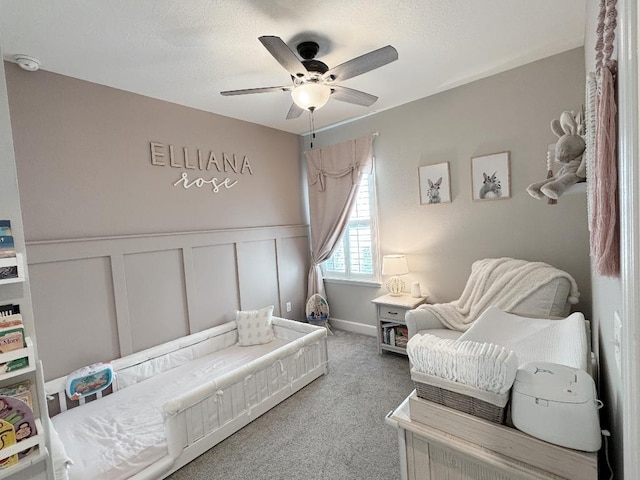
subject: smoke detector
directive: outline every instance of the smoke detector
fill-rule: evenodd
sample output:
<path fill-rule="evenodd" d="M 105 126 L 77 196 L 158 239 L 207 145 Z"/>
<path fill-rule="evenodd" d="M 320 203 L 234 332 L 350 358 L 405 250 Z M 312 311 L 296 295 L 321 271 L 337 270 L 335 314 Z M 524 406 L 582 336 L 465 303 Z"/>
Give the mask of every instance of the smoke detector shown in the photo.
<path fill-rule="evenodd" d="M 40 63 L 37 59 L 28 55 L 22 54 L 15 54 L 14 57 L 15 62 L 23 69 L 31 72 L 39 70 Z"/>

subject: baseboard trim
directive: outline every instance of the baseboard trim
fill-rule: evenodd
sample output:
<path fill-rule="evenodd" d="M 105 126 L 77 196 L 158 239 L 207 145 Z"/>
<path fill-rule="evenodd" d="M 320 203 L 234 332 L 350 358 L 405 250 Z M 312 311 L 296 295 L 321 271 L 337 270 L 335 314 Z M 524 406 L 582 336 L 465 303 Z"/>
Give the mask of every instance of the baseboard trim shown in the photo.
<path fill-rule="evenodd" d="M 336 329 L 343 330 L 374 337 L 377 336 L 377 332 L 376 327 L 372 325 L 368 325 L 356 322 L 334 318 L 330 318 L 329 322 L 331 327 Z"/>

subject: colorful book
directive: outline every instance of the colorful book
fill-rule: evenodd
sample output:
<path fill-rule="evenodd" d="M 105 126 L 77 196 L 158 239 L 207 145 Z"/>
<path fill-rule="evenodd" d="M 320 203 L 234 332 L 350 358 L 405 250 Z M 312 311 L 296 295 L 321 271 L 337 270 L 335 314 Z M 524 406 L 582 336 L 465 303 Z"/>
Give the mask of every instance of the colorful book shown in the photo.
<path fill-rule="evenodd" d="M 2 321 L 2 317 L 6 317 L 11 315 L 18 314 L 20 313 L 20 309 L 19 305 L 11 304 L 8 304 L 4 305 L 0 305 L 0 322 Z"/>
<path fill-rule="evenodd" d="M 0 236 L 4 237 L 6 236 L 10 236 L 11 234 L 11 221 L 9 220 L 0 220 Z"/>
<path fill-rule="evenodd" d="M 33 400 L 31 390 L 31 383 L 29 379 L 26 379 L 17 383 L 0 388 L 0 395 L 8 396 L 20 399 L 24 402 L 33 410 Z"/>
<path fill-rule="evenodd" d="M 10 422 L 0 419 L 0 451 L 5 448 L 11 447 L 17 443 L 15 428 Z M 18 463 L 19 459 L 17 453 L 4 459 L 0 460 L 0 468 L 6 468 L 14 465 Z"/>
<path fill-rule="evenodd" d="M 0 328 L 0 353 L 5 353 L 23 348 L 26 346 L 24 338 L 24 326 L 9 326 L 11 327 Z"/>
<path fill-rule="evenodd" d="M 22 317 L 20 313 L 13 313 L 13 314 L 1 316 L 0 319 L 0 335 L 3 330 L 13 327 L 23 327 L 23 322 Z"/>
<path fill-rule="evenodd" d="M 0 258 L 6 258 L 15 257 L 16 255 L 13 236 L 0 236 Z"/>
<path fill-rule="evenodd" d="M 0 220 L 0 280 L 14 278 L 18 278 L 18 271 L 14 239 L 11 233 L 10 220 Z"/>
<path fill-rule="evenodd" d="M 1 318 L 0 327 L 0 354 L 18 350 L 26 347 L 26 342 L 24 332 L 24 327 L 22 323 L 22 318 L 20 314 L 16 314 Z M 8 362 L 0 363 L 0 373 L 4 373 L 14 371 L 28 366 L 28 357 L 25 356 Z"/>
<path fill-rule="evenodd" d="M 37 433 L 33 410 L 24 402 L 17 398 L 9 396 L 0 396 L 0 420 L 6 423 L 1 425 L 8 431 L 8 427 L 7 423 L 13 427 L 15 438 L 15 444 L 27 439 L 38 434 Z M 18 453 L 18 458 L 22 458 L 30 453 L 35 447 L 30 447 Z"/>
<path fill-rule="evenodd" d="M 15 266 L 4 266 L 0 267 L 0 280 L 8 279 L 13 278 L 17 278 L 18 276 L 18 269 L 17 265 Z"/>
<path fill-rule="evenodd" d="M 8 220 L 0 220 L 0 236 L 10 236 L 12 235 L 10 221 Z"/>
<path fill-rule="evenodd" d="M 0 236 L 0 280 L 5 279 L 18 277 L 18 261 L 15 250 L 13 237 L 9 236 Z"/>

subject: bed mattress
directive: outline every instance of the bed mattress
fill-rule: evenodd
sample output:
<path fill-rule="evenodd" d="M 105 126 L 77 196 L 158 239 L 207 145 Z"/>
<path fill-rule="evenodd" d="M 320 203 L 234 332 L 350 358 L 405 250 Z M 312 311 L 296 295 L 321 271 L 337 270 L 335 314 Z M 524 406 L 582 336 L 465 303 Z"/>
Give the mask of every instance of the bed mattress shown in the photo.
<path fill-rule="evenodd" d="M 528 362 L 536 361 L 556 363 L 588 371 L 588 361 L 589 355 L 586 334 L 585 319 L 582 313 L 576 312 L 564 319 L 540 319 L 521 316 L 504 312 L 496 307 L 490 307 L 485 310 L 465 333 L 459 337 L 459 341 L 469 341 L 493 343 L 514 351 L 517 357 L 519 368 Z"/>
<path fill-rule="evenodd" d="M 67 450 L 67 455 L 76 462 L 69 471 L 71 480 L 103 479 L 116 480 L 128 478 L 166 455 L 167 449 L 162 408 L 164 403 L 196 387 L 220 377 L 291 342 L 276 337 L 271 343 L 246 347 L 235 345 L 199 358 L 106 396 L 98 401 L 90 402 L 80 408 L 74 408 L 52 418 L 52 422 Z"/>

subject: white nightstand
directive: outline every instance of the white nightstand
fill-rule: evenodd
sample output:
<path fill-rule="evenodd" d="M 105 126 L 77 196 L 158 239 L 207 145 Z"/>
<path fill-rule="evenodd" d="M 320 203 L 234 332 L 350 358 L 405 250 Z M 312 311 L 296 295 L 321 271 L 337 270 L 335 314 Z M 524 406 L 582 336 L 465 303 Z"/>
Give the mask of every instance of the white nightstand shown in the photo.
<path fill-rule="evenodd" d="M 384 351 L 390 351 L 406 355 L 406 343 L 408 339 L 405 321 L 405 313 L 426 302 L 427 297 L 413 297 L 408 294 L 403 294 L 399 296 L 394 296 L 387 294 L 374 299 L 372 303 L 376 304 L 377 310 L 377 318 L 376 323 L 378 338 L 378 347 L 380 355 Z"/>

